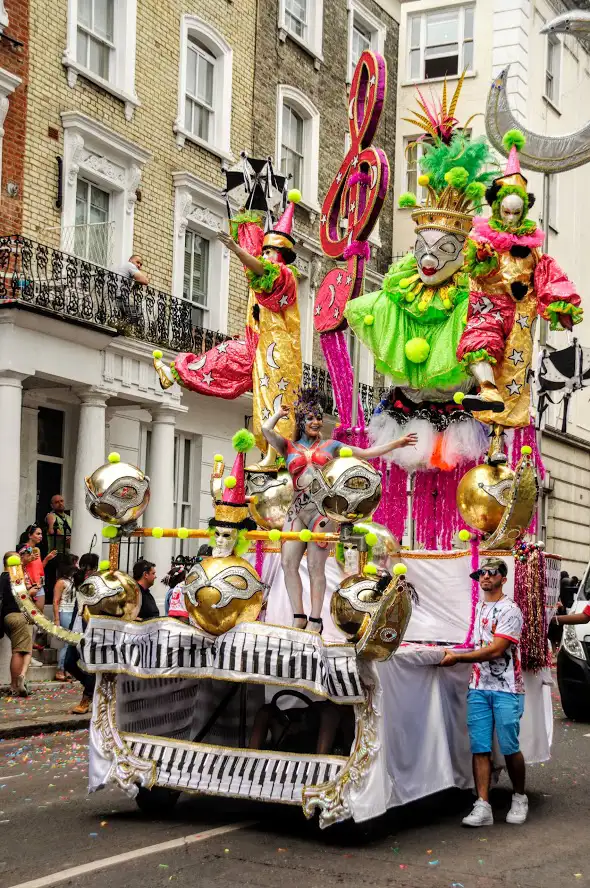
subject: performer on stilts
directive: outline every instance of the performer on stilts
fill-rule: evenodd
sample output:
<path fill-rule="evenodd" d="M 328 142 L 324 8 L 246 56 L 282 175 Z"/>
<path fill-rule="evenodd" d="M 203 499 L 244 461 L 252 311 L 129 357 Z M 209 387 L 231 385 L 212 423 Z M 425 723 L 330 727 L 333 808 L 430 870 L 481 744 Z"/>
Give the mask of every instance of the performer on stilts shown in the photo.
<path fill-rule="evenodd" d="M 289 202 L 281 218 L 270 232 L 264 233 L 261 214 L 255 211 L 244 211 L 230 220 L 231 235 L 221 231 L 217 238 L 242 261 L 249 286 L 247 323 L 244 340 L 232 340 L 219 344 L 205 354 L 181 353 L 168 368 L 162 362 L 160 352 L 154 355 L 154 365 L 164 389 L 175 382 L 201 394 L 233 400 L 251 389 L 253 396 L 253 429 L 257 446 L 266 454 L 261 463 L 247 469 L 259 471 L 277 471 L 276 454 L 272 447 L 268 448 L 260 426 L 283 406 L 289 408 L 294 405 L 302 376 L 299 309 L 297 302 L 297 272 L 293 264 L 296 258 L 292 233 L 295 203 L 301 198 L 298 191 L 288 193 Z M 281 431 L 288 437 L 293 435 L 294 425 L 287 412 L 281 420 Z"/>
<path fill-rule="evenodd" d="M 365 460 L 376 458 L 398 448 L 417 445 L 417 434 L 410 434 L 376 447 L 365 449 L 355 447 L 347 448 L 340 442 L 333 439 L 322 440 L 323 410 L 318 390 L 313 388 L 301 390 L 294 409 L 296 429 L 292 441 L 275 431 L 277 424 L 289 417 L 289 408 L 283 406 L 263 424 L 262 431 L 270 446 L 286 460 L 287 467 L 292 477 L 296 493 L 282 530 L 293 531 L 330 532 L 334 529 L 330 520 L 320 513 L 314 501 L 314 482 L 321 467 L 340 455 L 341 450 L 348 450 L 349 455 Z M 310 628 L 321 633 L 323 628 L 321 616 L 326 586 L 325 566 L 328 553 L 328 544 L 300 541 L 289 541 L 282 544 L 282 565 L 286 586 L 293 612 L 293 627 L 303 629 L 311 624 Z M 307 547 L 311 610 L 310 616 L 303 613 L 303 591 L 299 568 Z"/>

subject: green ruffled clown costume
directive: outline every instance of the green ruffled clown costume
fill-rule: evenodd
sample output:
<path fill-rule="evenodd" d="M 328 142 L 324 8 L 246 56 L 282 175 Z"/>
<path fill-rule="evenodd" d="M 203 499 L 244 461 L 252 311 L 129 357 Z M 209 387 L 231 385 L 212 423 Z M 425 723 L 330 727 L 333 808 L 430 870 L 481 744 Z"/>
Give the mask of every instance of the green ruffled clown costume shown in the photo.
<path fill-rule="evenodd" d="M 484 170 L 493 160 L 484 138 L 474 139 L 459 130 L 454 112 L 461 86 L 461 80 L 447 110 L 445 83 L 441 106 L 433 110 L 420 96 L 418 119 L 411 122 L 427 132 L 433 144 L 426 145 L 420 163 L 422 174 L 418 181 L 427 191 L 426 203 L 419 207 L 415 195 L 405 194 L 400 197 L 400 206 L 415 207 L 412 213 L 417 232 L 414 254 L 410 254 L 391 266 L 379 291 L 365 294 L 349 302 L 345 311 L 345 317 L 353 331 L 374 355 L 376 369 L 393 380 L 393 384 L 416 392 L 428 390 L 424 397 L 451 398 L 455 391 L 470 387 L 469 375 L 456 358 L 457 347 L 465 326 L 469 295 L 469 279 L 463 271 L 463 246 L 471 228 L 472 217 L 481 204 L 486 188 L 495 174 Z"/>

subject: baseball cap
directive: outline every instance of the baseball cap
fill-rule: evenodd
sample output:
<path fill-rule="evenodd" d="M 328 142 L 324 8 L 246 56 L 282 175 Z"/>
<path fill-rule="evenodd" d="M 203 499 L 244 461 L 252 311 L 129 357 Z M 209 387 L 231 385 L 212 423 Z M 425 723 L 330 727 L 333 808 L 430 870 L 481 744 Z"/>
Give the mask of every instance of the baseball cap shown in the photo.
<path fill-rule="evenodd" d="M 500 558 L 486 558 L 481 563 L 479 568 L 470 574 L 471 579 L 479 580 L 481 572 L 485 570 L 499 572 L 503 577 L 507 577 L 508 570 L 506 562 Z"/>

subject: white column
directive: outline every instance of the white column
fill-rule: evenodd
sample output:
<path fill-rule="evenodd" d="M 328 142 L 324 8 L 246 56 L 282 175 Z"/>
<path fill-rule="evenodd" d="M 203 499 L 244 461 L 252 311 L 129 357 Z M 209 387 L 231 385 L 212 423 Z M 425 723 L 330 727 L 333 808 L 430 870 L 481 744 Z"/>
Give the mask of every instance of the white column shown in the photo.
<path fill-rule="evenodd" d="M 97 544 L 92 551 L 98 552 L 100 557 L 102 523 L 93 517 L 87 510 L 85 504 L 85 488 L 84 479 L 105 462 L 105 413 L 108 394 L 97 390 L 90 389 L 78 393 L 81 402 L 78 429 L 72 508 L 72 533 L 70 551 L 79 556 L 89 551 L 93 537 L 97 535 Z"/>
<path fill-rule="evenodd" d="M 146 470 L 150 478 L 151 496 L 149 505 L 144 516 L 143 525 L 147 527 L 157 526 L 164 528 L 172 527 L 174 520 L 174 444 L 176 415 L 174 410 L 166 407 L 158 407 L 151 411 L 152 417 L 150 451 L 150 460 Z M 160 581 L 169 570 L 173 551 L 173 539 L 169 538 L 155 539 L 146 537 L 144 545 L 144 557 L 155 563 L 158 578 L 152 591 L 162 612 L 165 590 Z"/>
<path fill-rule="evenodd" d="M 18 536 L 18 520 L 20 485 L 20 461 L 22 393 L 22 381 L 25 377 L 20 374 L 6 372 L 0 375 L 0 420 L 2 431 L 2 446 L 0 452 L 0 502 L 3 506 L 0 510 L 0 557 L 8 550 L 14 550 Z"/>

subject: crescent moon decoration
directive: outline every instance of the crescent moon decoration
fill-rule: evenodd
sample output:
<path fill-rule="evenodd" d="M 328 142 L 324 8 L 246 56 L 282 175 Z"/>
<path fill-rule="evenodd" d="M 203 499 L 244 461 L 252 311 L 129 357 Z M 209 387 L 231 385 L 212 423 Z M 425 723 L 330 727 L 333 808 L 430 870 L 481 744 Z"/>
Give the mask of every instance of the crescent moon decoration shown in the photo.
<path fill-rule="evenodd" d="M 275 397 L 273 404 L 273 409 L 275 415 L 281 407 L 282 405 L 282 394 L 280 394 Z"/>
<path fill-rule="evenodd" d="M 349 119 L 353 120 L 354 114 L 354 97 L 349 103 Z"/>
<path fill-rule="evenodd" d="M 188 365 L 187 364 L 187 369 L 193 371 L 197 371 L 201 369 L 205 364 L 207 359 L 207 355 Z"/>
<path fill-rule="evenodd" d="M 331 284 L 328 287 L 328 288 L 330 292 L 330 298 L 328 307 L 331 308 L 333 305 L 336 297 L 335 286 Z"/>
<path fill-rule="evenodd" d="M 371 165 L 371 181 L 370 190 L 374 189 L 377 183 L 378 173 L 377 167 L 373 165 Z"/>
<path fill-rule="evenodd" d="M 277 364 L 274 358 L 274 349 L 276 348 L 276 344 L 277 343 L 273 342 L 267 347 L 266 358 L 267 365 L 273 369 L 280 369 L 280 365 Z"/>
<path fill-rule="evenodd" d="M 526 137 L 526 144 L 519 154 L 521 166 L 527 169 L 545 173 L 558 173 L 570 170 L 590 162 L 590 122 L 576 132 L 558 136 L 548 136 L 536 133 L 523 127 L 510 108 L 506 88 L 510 65 L 494 79 L 488 95 L 485 118 L 487 135 L 494 148 L 506 157 L 507 153 L 502 141 L 504 134 L 511 129 L 519 129 Z M 590 31 L 590 20 L 588 24 Z"/>

